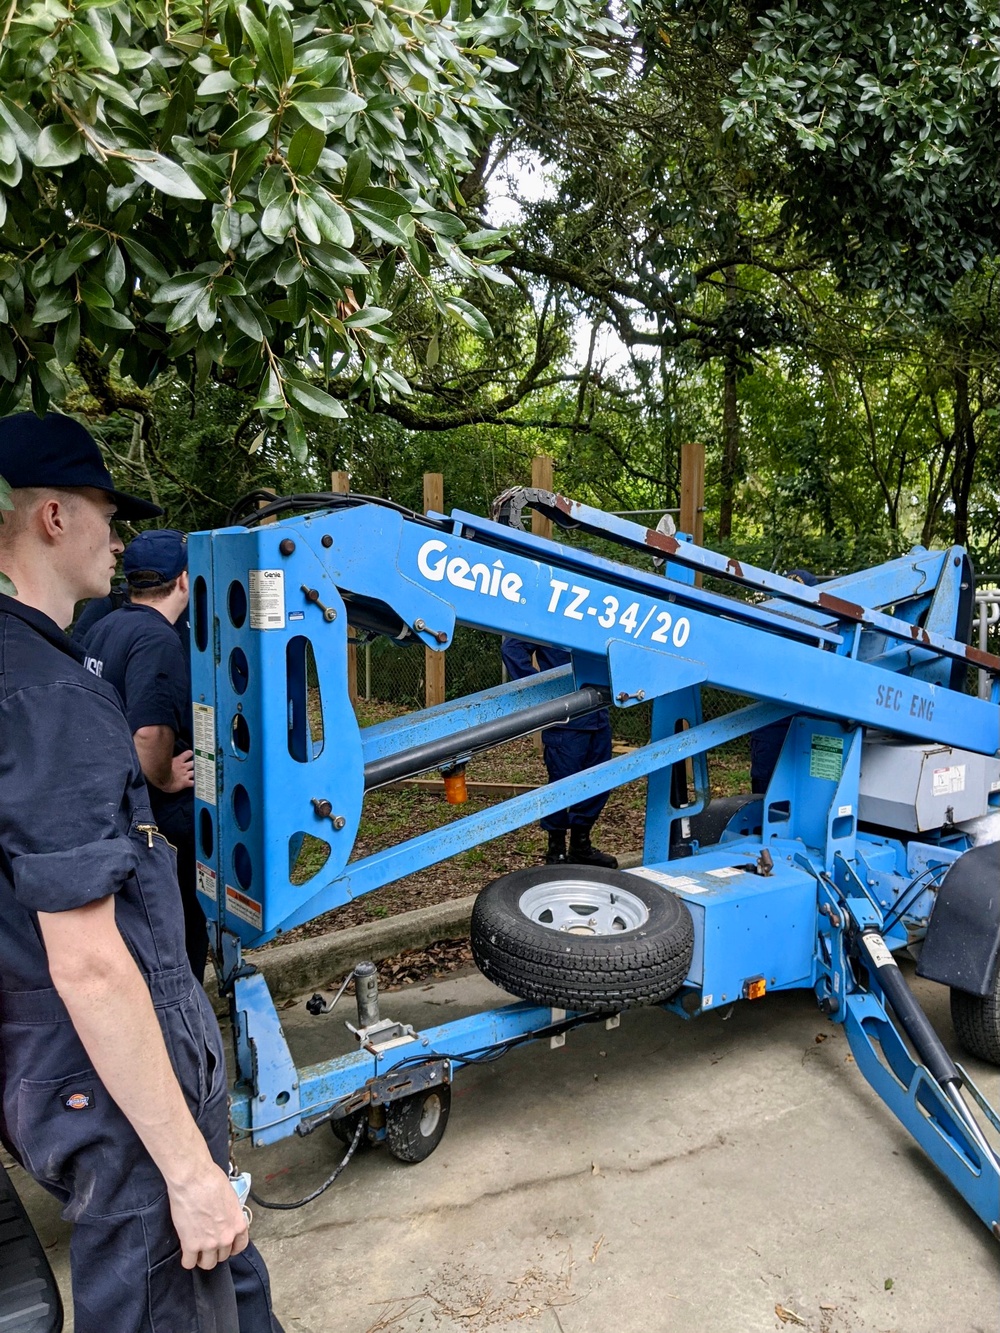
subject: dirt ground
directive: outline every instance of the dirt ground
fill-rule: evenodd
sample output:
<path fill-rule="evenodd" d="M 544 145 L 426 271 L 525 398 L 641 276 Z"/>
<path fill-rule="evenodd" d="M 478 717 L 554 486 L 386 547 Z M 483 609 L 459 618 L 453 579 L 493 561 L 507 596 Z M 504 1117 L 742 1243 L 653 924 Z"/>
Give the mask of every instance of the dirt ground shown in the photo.
<path fill-rule="evenodd" d="M 282 942 L 311 937 L 476 893 L 495 877 L 542 861 L 546 838 L 538 824 L 531 824 L 394 883 L 321 916 L 281 936 Z M 366 798 L 352 861 L 497 803 L 498 799 L 473 796 L 462 807 L 449 806 L 440 794 L 408 788 L 371 792 Z M 646 786 L 644 779 L 613 790 L 593 834 L 595 845 L 616 856 L 640 850 Z M 468 782 L 546 783 L 546 770 L 532 738 L 523 738 L 472 759 L 467 768 Z M 709 758 L 713 796 L 749 791 L 749 759 L 738 747 L 717 752 Z M 361 700 L 358 719 L 365 727 L 403 712 L 390 705 Z"/>

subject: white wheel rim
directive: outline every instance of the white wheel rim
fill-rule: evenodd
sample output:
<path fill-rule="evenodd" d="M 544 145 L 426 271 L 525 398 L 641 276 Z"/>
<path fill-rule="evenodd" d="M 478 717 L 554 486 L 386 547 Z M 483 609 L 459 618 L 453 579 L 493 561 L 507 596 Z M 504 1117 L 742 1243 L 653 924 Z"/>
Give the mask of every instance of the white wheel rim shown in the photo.
<path fill-rule="evenodd" d="M 435 1092 L 429 1095 L 423 1103 L 419 1125 L 420 1134 L 427 1139 L 432 1136 L 440 1123 L 442 1111 L 440 1095 Z"/>
<path fill-rule="evenodd" d="M 608 937 L 634 930 L 644 925 L 649 919 L 649 910 L 639 897 L 627 890 L 581 879 L 568 877 L 548 880 L 527 890 L 521 895 L 518 905 L 522 914 L 534 923 L 557 932 L 590 937 Z"/>

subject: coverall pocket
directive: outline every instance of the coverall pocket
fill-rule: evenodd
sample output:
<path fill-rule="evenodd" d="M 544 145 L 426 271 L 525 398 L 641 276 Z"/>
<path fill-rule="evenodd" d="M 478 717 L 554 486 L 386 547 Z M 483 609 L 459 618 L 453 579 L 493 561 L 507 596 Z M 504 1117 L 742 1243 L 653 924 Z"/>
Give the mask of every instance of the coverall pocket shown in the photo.
<path fill-rule="evenodd" d="M 206 1067 L 204 1055 L 204 1036 L 200 1016 L 193 1005 L 179 1004 L 158 1009 L 157 1013 L 172 1066 L 193 1117 L 197 1116 L 205 1098 L 206 1086 Z"/>
<path fill-rule="evenodd" d="M 181 1267 L 181 1252 L 179 1247 L 165 1259 L 149 1267 L 148 1274 L 149 1326 L 152 1333 L 200 1333 L 192 1274 Z"/>
<path fill-rule="evenodd" d="M 57 1080 L 20 1080 L 17 1098 L 17 1123 L 13 1134 L 27 1170 L 39 1181 L 68 1195 L 63 1215 L 70 1221 L 108 1216 L 148 1207 L 165 1194 L 164 1181 L 127 1119 L 111 1098 L 94 1070 L 89 1068 Z"/>

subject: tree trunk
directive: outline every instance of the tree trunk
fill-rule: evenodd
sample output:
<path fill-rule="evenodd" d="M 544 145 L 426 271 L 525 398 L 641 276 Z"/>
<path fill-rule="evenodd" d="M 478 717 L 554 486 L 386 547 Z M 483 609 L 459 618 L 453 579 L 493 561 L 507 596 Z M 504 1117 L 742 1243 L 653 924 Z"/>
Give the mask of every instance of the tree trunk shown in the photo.
<path fill-rule="evenodd" d="M 723 397 L 723 453 L 720 480 L 720 499 L 719 540 L 724 541 L 731 537 L 732 529 L 734 495 L 739 472 L 740 439 L 737 394 L 736 364 L 734 357 L 727 355 L 724 366 Z M 737 297 L 736 268 L 731 266 L 726 271 L 725 297 L 727 304 L 735 301 Z"/>
<path fill-rule="evenodd" d="M 969 534 L 969 508 L 978 450 L 974 420 L 969 399 L 969 365 L 963 353 L 955 372 L 954 441 L 954 462 L 951 479 L 951 496 L 954 506 L 954 542 L 958 545 L 967 546 Z"/>

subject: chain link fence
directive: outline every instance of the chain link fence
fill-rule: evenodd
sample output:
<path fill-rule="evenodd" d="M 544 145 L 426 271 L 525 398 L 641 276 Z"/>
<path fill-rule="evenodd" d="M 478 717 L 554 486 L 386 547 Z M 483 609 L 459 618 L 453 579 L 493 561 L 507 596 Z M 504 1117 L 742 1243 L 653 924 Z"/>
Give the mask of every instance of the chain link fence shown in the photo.
<path fill-rule="evenodd" d="M 383 637 L 358 647 L 358 691 L 363 697 L 389 703 L 406 710 L 417 710 L 425 705 L 425 654 L 422 646 L 399 647 Z M 446 655 L 446 692 L 449 700 L 498 686 L 503 678 L 499 636 L 460 626 Z M 643 745 L 650 739 L 652 703 L 644 703 L 627 709 L 611 708 L 610 714 L 614 739 L 630 745 Z M 721 689 L 705 688 L 702 692 L 702 706 L 705 719 L 722 716 L 746 704 L 749 700 Z"/>

